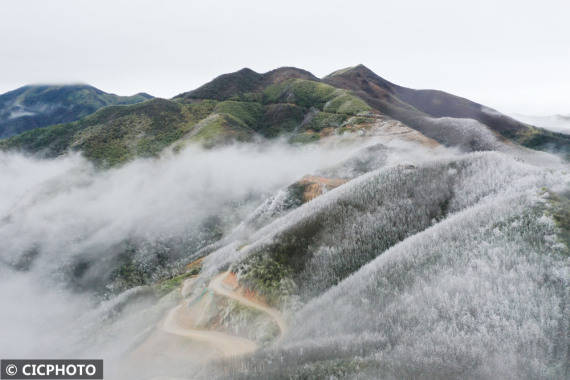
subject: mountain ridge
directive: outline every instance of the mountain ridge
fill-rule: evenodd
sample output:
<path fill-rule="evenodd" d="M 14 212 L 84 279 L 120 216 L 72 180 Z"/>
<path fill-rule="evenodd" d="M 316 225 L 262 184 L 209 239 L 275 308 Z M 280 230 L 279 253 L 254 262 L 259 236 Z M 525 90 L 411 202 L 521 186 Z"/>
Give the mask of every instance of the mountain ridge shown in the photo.
<path fill-rule="evenodd" d="M 502 137 L 514 140 L 522 145 L 541 150 L 548 150 L 549 145 L 562 146 L 570 142 L 568 139 L 540 128 L 532 127 L 514 119 L 491 108 L 472 101 L 443 91 L 430 89 L 413 89 L 397 85 L 379 76 L 365 66 L 361 64 L 335 72 L 323 78 L 325 82 L 339 87 L 351 89 L 378 109 L 420 131 L 430 137 L 441 140 L 440 132 L 424 117 L 439 118 L 449 117 L 457 119 L 462 118 L 475 120 L 487 126 Z M 528 137 L 537 134 L 541 137 Z M 558 142 L 561 137 L 564 141 Z M 564 153 L 568 153 L 567 147 Z"/>
<path fill-rule="evenodd" d="M 194 90 L 182 93 L 170 99 L 157 100 L 142 106 L 127 104 L 114 120 L 98 117 L 109 113 L 103 109 L 101 115 L 66 124 L 31 131 L 0 142 L 0 148 L 22 150 L 54 157 L 70 149 L 83 151 L 88 158 L 111 165 L 119 164 L 139 156 L 156 155 L 169 146 L 179 149 L 189 143 L 200 143 L 207 147 L 238 141 L 250 141 L 257 136 L 268 138 L 286 135 L 291 142 L 302 143 L 317 141 L 328 136 L 357 132 L 362 133 L 391 121 L 396 121 L 443 145 L 454 146 L 466 151 L 494 150 L 503 144 L 516 143 L 530 148 L 560 153 L 568 159 L 570 155 L 570 136 L 534 127 L 470 100 L 437 90 L 415 90 L 397 85 L 379 76 L 363 64 L 336 71 L 320 79 L 305 70 L 292 67 L 281 67 L 261 74 L 247 68 L 221 75 Z M 65 143 L 54 144 L 54 136 L 66 135 Z M 141 112 L 151 113 L 153 122 L 139 117 Z"/>
<path fill-rule="evenodd" d="M 140 93 L 130 96 L 120 96 L 105 92 L 91 85 L 83 84 L 52 85 L 48 84 L 35 84 L 23 86 L 0 95 L 0 138 L 15 135 L 35 128 L 74 121 L 84 117 L 103 107 L 111 105 L 128 105 L 149 99 L 153 97 L 145 93 Z"/>
<path fill-rule="evenodd" d="M 7 184 L 2 200 L 0 267 L 4 286 L 23 276 L 39 286 L 30 290 L 19 281 L 9 287 L 8 303 L 18 310 L 1 325 L 15 343 L 30 329 L 19 321 L 27 313 L 35 315 L 32 324 L 50 322 L 54 314 L 66 319 L 33 333 L 33 354 L 50 353 L 58 344 L 66 350 L 61 356 L 95 356 L 116 351 L 108 378 L 238 378 L 419 378 L 565 378 L 568 348 L 565 338 L 570 236 L 569 166 L 550 154 L 527 150 L 476 119 L 449 116 L 435 117 L 398 98 L 394 85 L 360 68 L 348 68 L 325 78 L 346 88 L 308 79 L 302 72 L 286 69 L 265 76 L 248 70 L 219 79 L 199 96 L 222 87 L 220 100 L 188 97 L 149 100 L 132 105 L 107 106 L 75 122 L 35 129 L 0 142 L 2 149 L 18 149 L 58 160 L 39 160 L 32 156 L 0 152 L 0 184 Z M 434 113 L 429 104 L 408 100 Z"/>
<path fill-rule="evenodd" d="M 226 100 L 241 93 L 251 92 L 266 86 L 290 79 L 304 79 L 316 81 L 321 81 L 316 76 L 305 70 L 293 67 L 289 67 L 285 66 L 260 74 L 246 67 L 234 72 L 220 75 L 209 82 L 193 90 L 179 94 L 172 99 L 185 98 Z"/>

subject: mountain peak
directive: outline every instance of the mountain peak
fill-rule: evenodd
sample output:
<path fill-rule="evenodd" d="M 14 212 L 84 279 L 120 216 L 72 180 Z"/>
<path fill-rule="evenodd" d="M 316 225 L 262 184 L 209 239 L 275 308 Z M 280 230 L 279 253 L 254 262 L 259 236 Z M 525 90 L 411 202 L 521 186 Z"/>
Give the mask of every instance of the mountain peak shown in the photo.
<path fill-rule="evenodd" d="M 248 68 L 243 68 L 238 71 L 218 76 L 211 81 L 194 90 L 180 94 L 175 98 L 191 98 L 214 99 L 221 100 L 229 98 L 238 93 L 243 93 L 252 91 L 257 87 L 263 76 L 260 74 Z"/>
<path fill-rule="evenodd" d="M 258 75 L 260 74 L 251 69 L 247 67 L 244 67 L 233 74 L 248 75 Z"/>
<path fill-rule="evenodd" d="M 289 67 L 281 67 L 270 71 L 263 74 L 264 80 L 264 84 L 268 85 L 269 84 L 279 83 L 280 82 L 291 79 L 302 79 L 306 80 L 319 81 L 317 77 L 308 71 L 294 67 Z"/>
<path fill-rule="evenodd" d="M 337 76 L 341 76 L 358 74 L 363 75 L 372 75 L 377 76 L 374 72 L 364 65 L 362 64 L 357 64 L 359 65 L 352 66 L 337 70 L 324 77 L 323 79 L 330 78 Z"/>
<path fill-rule="evenodd" d="M 281 67 L 262 74 L 258 73 L 248 68 L 243 68 L 236 72 L 220 75 L 211 81 L 196 89 L 179 95 L 177 97 L 200 99 L 208 99 L 223 100 L 228 99 L 239 94 L 258 91 L 260 88 L 289 79 L 301 79 L 319 81 L 319 79 L 311 73 L 305 70 L 293 67 Z"/>
<path fill-rule="evenodd" d="M 328 75 L 321 80 L 330 85 L 355 91 L 376 92 L 382 92 L 381 96 L 385 97 L 392 93 L 396 85 L 384 79 L 362 64 L 358 64 L 358 65 L 338 70 Z M 369 86 L 373 84 L 374 90 Z"/>
<path fill-rule="evenodd" d="M 145 92 L 140 92 L 138 93 L 137 93 L 133 96 L 141 97 L 146 99 L 150 99 L 154 98 L 153 96 Z"/>

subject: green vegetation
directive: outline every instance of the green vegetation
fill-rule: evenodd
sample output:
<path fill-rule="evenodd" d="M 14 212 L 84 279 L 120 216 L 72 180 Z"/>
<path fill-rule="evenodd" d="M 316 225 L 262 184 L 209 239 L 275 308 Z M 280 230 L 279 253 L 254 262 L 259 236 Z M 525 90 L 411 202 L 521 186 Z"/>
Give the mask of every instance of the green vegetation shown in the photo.
<path fill-rule="evenodd" d="M 566 245 L 567 248 L 566 252 L 568 253 L 570 248 L 570 193 L 564 193 L 558 194 L 550 192 L 548 194 L 549 206 L 550 206 L 547 212 L 554 220 L 559 231 L 558 233 L 558 237 L 561 242 Z"/>
<path fill-rule="evenodd" d="M 269 86 L 264 91 L 264 102 L 269 103 L 293 103 L 300 106 L 308 108 L 313 107 L 327 112 L 347 114 L 356 114 L 360 112 L 367 111 L 371 109 L 365 102 L 348 92 L 323 83 L 313 81 L 298 79 L 294 79 Z"/>
<path fill-rule="evenodd" d="M 198 122 L 214 110 L 216 102 L 208 101 L 184 104 L 161 99 L 156 99 L 136 105 L 107 107 L 78 122 L 36 129 L 0 142 L 0 148 L 9 149 L 19 149 L 27 151 L 37 152 L 47 157 L 54 157 L 62 154 L 69 150 L 81 150 L 87 158 L 101 166 L 106 167 L 121 164 L 135 157 L 150 157 L 155 156 L 166 147 L 183 137 Z"/>
<path fill-rule="evenodd" d="M 515 131 L 509 131 L 503 132 L 504 136 L 515 141 L 524 146 L 532 149 L 550 152 L 562 155 L 567 161 L 570 161 L 570 136 L 565 134 L 549 131 L 545 129 L 529 126 L 528 128 Z"/>
<path fill-rule="evenodd" d="M 53 102 L 85 106 L 80 110 L 57 112 L 85 118 L 78 121 L 37 128 L 0 142 L 0 149 L 20 150 L 37 154 L 44 157 L 55 157 L 71 150 L 80 151 L 97 165 L 103 167 L 116 166 L 138 157 L 155 157 L 168 146 L 177 151 L 189 143 L 198 143 L 208 148 L 234 141 L 250 141 L 254 135 L 271 138 L 287 134 L 291 143 L 311 143 L 331 133 L 340 134 L 364 127 L 372 122 L 371 113 L 379 111 L 392 116 L 431 137 L 448 143 L 455 138 L 451 130 L 423 123 L 425 114 L 406 101 L 419 104 L 430 99 L 430 107 L 443 112 L 432 103 L 442 99 L 453 100 L 454 107 L 470 110 L 474 104 L 440 92 L 423 92 L 405 97 L 406 103 L 393 93 L 394 88 L 360 64 L 355 67 L 341 70 L 320 81 L 309 73 L 295 68 L 281 68 L 262 75 L 247 69 L 218 77 L 198 89 L 180 95 L 171 100 L 156 99 L 144 101 L 150 97 L 146 93 L 124 98 L 108 94 L 88 86 L 35 86 L 23 88 L 0 96 L 0 118 L 10 119 L 7 104 L 25 103 L 27 107 L 41 106 Z M 570 161 L 570 136 L 524 125 L 519 129 L 493 127 L 498 121 L 493 119 L 490 126 L 512 140 L 529 148 L 558 153 Z M 370 81 L 376 95 L 369 94 L 361 81 L 356 83 L 363 74 Z M 407 117 L 413 111 L 422 117 Z M 8 110 L 2 115 L 2 106 Z M 96 113 L 83 117 L 99 108 Z M 373 111 L 368 102 L 378 111 Z"/>
<path fill-rule="evenodd" d="M 185 279 L 189 278 L 193 276 L 197 276 L 200 272 L 202 268 L 202 260 L 196 260 L 187 266 L 186 267 L 186 271 L 181 274 L 165 280 L 159 282 L 153 286 L 156 293 L 161 296 L 171 292 L 182 285 Z"/>
<path fill-rule="evenodd" d="M 268 303 L 273 305 L 282 303 L 295 289 L 295 284 L 290 279 L 292 275 L 291 268 L 287 263 L 287 258 L 277 255 L 273 257 L 266 254 L 259 253 L 249 258 L 246 265 L 237 267 L 240 283 L 257 292 L 265 298 Z"/>
<path fill-rule="evenodd" d="M 127 97 L 106 93 L 91 86 L 83 85 L 68 85 L 60 86 L 39 85 L 35 86 L 25 86 L 10 92 L 0 95 L 0 137 L 8 137 L 28 130 L 32 130 L 41 127 L 78 120 L 104 107 L 115 105 L 124 105 L 133 104 L 145 101 L 153 97 L 146 94 L 139 94 Z"/>
<path fill-rule="evenodd" d="M 309 121 L 304 124 L 303 128 L 312 130 L 318 132 L 325 128 L 337 128 L 341 126 L 348 119 L 347 115 L 343 114 L 327 112 L 317 112 Z"/>
<path fill-rule="evenodd" d="M 273 104 L 265 105 L 264 109 L 264 113 L 259 123 L 255 128 L 256 132 L 267 138 L 277 137 L 278 135 L 294 133 L 299 127 L 303 121 L 307 112 L 305 108 L 292 104 Z"/>
<path fill-rule="evenodd" d="M 360 65 L 345 67 L 347 68 L 340 69 L 333 72 L 326 76 L 325 78 L 328 78 L 347 73 L 360 67 L 364 67 L 363 65 L 359 64 Z"/>
<path fill-rule="evenodd" d="M 314 142 L 319 140 L 320 139 L 320 135 L 314 132 L 310 131 L 305 131 L 307 132 L 300 133 L 292 136 L 289 140 L 290 143 L 297 144 L 306 144 Z"/>
<path fill-rule="evenodd" d="M 182 111 L 188 121 L 186 131 L 192 128 L 196 123 L 205 118 L 213 112 L 218 102 L 213 100 L 209 100 L 205 99 L 205 100 L 194 101 L 190 103 L 185 103 Z"/>
<path fill-rule="evenodd" d="M 227 100 L 239 101 L 244 102 L 249 102 L 262 103 L 263 99 L 263 94 L 261 93 L 257 93 L 250 92 L 246 93 L 241 93 L 238 95 L 233 96 Z"/>
<path fill-rule="evenodd" d="M 214 110 L 215 113 L 229 115 L 243 127 L 254 127 L 258 124 L 261 117 L 263 116 L 264 110 L 262 105 L 258 103 L 235 101 L 223 101 L 225 102 L 218 103 Z"/>
<path fill-rule="evenodd" d="M 73 122 L 75 123 L 56 125 L 51 127 L 39 128 L 28 131 L 8 139 L 0 140 L 0 149 L 16 149 L 31 152 L 35 152 L 47 157 L 54 157 L 64 152 L 71 144 L 76 133 L 83 128 L 83 123 L 79 122 Z"/>
<path fill-rule="evenodd" d="M 167 294 L 181 286 L 183 284 L 184 280 L 195 275 L 199 273 L 199 269 L 198 272 L 192 271 L 187 272 L 169 279 L 162 281 L 155 285 L 153 287 L 156 293 L 160 296 L 166 295 Z"/>
<path fill-rule="evenodd" d="M 111 288 L 117 293 L 133 287 L 147 284 L 150 276 L 143 268 L 134 261 L 134 257 L 136 253 L 136 246 L 129 241 L 123 243 L 122 251 L 117 255 L 115 267 L 116 269 L 110 273 L 110 278 Z"/>
<path fill-rule="evenodd" d="M 265 103 L 293 103 L 305 107 L 316 107 L 322 109 L 325 103 L 332 98 L 336 90 L 334 87 L 318 82 L 298 79 L 294 79 L 269 86 L 263 91 Z"/>
<path fill-rule="evenodd" d="M 14 149 L 33 152 L 45 157 L 55 157 L 71 150 L 78 150 L 100 167 L 116 166 L 138 157 L 155 157 L 166 147 L 171 146 L 177 151 L 189 142 L 199 143 L 208 148 L 233 141 L 249 141 L 256 133 L 270 139 L 283 134 L 292 134 L 290 141 L 296 143 L 310 143 L 319 139 L 320 135 L 316 133 L 326 128 L 339 128 L 349 115 L 370 109 L 365 103 L 347 92 L 322 83 L 308 80 L 294 79 L 270 85 L 262 92 L 242 92 L 243 88 L 250 88 L 241 83 L 241 74 L 229 81 L 236 85 L 236 93 L 231 96 L 220 96 L 231 100 L 196 99 L 196 94 L 178 97 L 173 100 L 155 99 L 134 105 L 106 107 L 77 122 L 36 129 L 0 142 L 0 149 Z M 328 111 L 316 111 L 324 108 Z M 249 76 L 247 71 L 242 75 Z"/>
<path fill-rule="evenodd" d="M 98 166 L 107 167 L 120 165 L 137 157 L 155 157 L 167 146 L 177 151 L 189 143 L 198 143 L 208 148 L 233 141 L 249 141 L 256 134 L 268 138 L 272 138 L 286 134 L 292 143 L 310 143 L 320 139 L 320 132 L 327 128 L 335 129 L 340 128 L 350 115 L 356 115 L 371 109 L 365 102 L 347 91 L 320 82 L 309 73 L 293 68 L 284 68 L 262 75 L 247 69 L 221 76 L 196 90 L 176 97 L 172 100 L 156 99 L 133 105 L 105 107 L 80 121 L 37 129 L 0 142 L 0 148 L 32 152 L 44 157 L 56 157 L 71 150 L 80 151 Z M 101 106 L 133 101 L 129 99 L 108 98 L 109 94 L 100 93 Z M 74 92 L 73 102 L 87 102 L 91 93 L 84 88 Z"/>
<path fill-rule="evenodd" d="M 194 142 L 200 142 L 203 146 L 208 147 L 225 143 L 235 140 L 238 141 L 246 141 L 250 139 L 254 131 L 243 125 L 242 124 L 239 119 L 231 115 L 225 114 L 213 114 L 199 123 L 195 128 L 199 131 L 189 139 Z"/>
<path fill-rule="evenodd" d="M 237 72 L 221 75 L 210 82 L 193 91 L 179 95 L 175 98 L 190 99 L 203 99 L 226 100 L 232 98 L 239 97 L 240 94 L 249 93 L 255 91 L 262 79 L 262 75 L 255 72 L 249 69 L 245 68 Z"/>
<path fill-rule="evenodd" d="M 103 166 L 113 166 L 127 161 L 137 156 L 148 157 L 154 156 L 167 146 L 182 137 L 188 122 L 182 106 L 170 101 L 156 99 L 139 106 L 134 106 L 122 115 L 117 115 L 109 121 L 90 125 L 76 135 L 75 140 L 71 147 L 83 151 L 86 157 Z"/>
<path fill-rule="evenodd" d="M 332 112 L 336 113 L 343 114 L 355 115 L 361 112 L 372 110 L 364 101 L 357 97 L 350 94 L 343 90 L 338 90 L 334 92 L 339 94 L 329 101 L 325 105 L 323 109 L 326 112 Z"/>

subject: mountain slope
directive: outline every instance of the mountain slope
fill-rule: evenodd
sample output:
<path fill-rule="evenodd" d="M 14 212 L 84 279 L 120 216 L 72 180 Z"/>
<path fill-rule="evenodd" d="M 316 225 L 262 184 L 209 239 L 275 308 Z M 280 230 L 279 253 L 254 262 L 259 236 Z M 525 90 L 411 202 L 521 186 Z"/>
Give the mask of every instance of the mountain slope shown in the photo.
<path fill-rule="evenodd" d="M 290 79 L 302 79 L 306 80 L 319 81 L 319 79 L 309 72 L 304 70 L 292 67 L 282 67 L 263 74 L 260 74 L 248 68 L 244 68 L 236 72 L 222 75 L 217 77 L 204 85 L 194 90 L 179 95 L 174 98 L 195 99 L 205 99 L 226 100 L 232 98 L 240 98 L 245 94 L 258 92 L 269 85 L 281 82 Z"/>
<path fill-rule="evenodd" d="M 526 171 L 501 156 L 468 156 L 460 160 L 434 162 L 420 167 L 400 165 L 386 168 L 380 161 L 380 169 L 349 182 L 330 193 L 292 212 L 284 218 L 262 228 L 250 237 L 253 241 L 259 239 L 263 242 L 254 244 L 242 253 L 248 257 L 234 263 L 232 270 L 239 274 L 241 280 L 251 288 L 267 296 L 268 300 L 277 303 L 285 301 L 280 297 L 296 295 L 303 299 L 312 297 L 335 284 L 391 246 L 447 217 L 451 213 L 458 212 L 491 195 L 504 191 L 508 183 L 525 177 Z M 283 292 L 280 288 L 284 283 L 295 283 L 294 289 Z M 490 182 L 484 183 L 479 180 L 485 174 Z M 270 282 L 266 277 L 268 272 L 274 275 Z M 344 231 L 351 230 L 350 237 L 344 235 Z M 473 183 L 478 183 L 477 187 L 469 188 Z M 383 154 L 375 150 L 374 156 Z"/>
<path fill-rule="evenodd" d="M 256 136 L 270 138 L 288 134 L 293 142 L 311 142 L 336 131 L 366 128 L 378 122 L 380 115 L 372 110 L 366 103 L 349 92 L 317 81 L 311 74 L 299 69 L 282 68 L 261 75 L 247 69 L 220 77 L 193 92 L 178 96 L 171 100 L 157 99 L 140 104 L 105 108 L 79 121 L 33 130 L 0 142 L 0 147 L 37 153 L 51 158 L 71 150 L 79 150 L 96 163 L 110 166 L 123 163 L 133 158 L 157 155 L 163 149 L 169 146 L 177 150 L 189 143 L 199 143 L 209 147 L 234 141 L 250 141 Z"/>
<path fill-rule="evenodd" d="M 391 119 L 399 134 L 393 145 L 376 142 L 387 136 L 369 135 L 317 145 L 247 144 L 208 150 L 192 148 L 154 160 L 138 160 L 109 171 L 92 170 L 91 165 L 74 155 L 57 160 L 39 160 L 3 153 L 0 184 L 9 184 L 0 230 L 5 246 L 0 252 L 0 282 L 13 282 L 12 271 L 38 285 L 43 291 L 29 290 L 19 283 L 9 288 L 14 311 L 0 327 L 10 343 L 20 341 L 23 328 L 43 326 L 32 334 L 36 355 L 53 352 L 53 343 L 66 339 L 61 355 L 103 357 L 112 365 L 108 377 L 121 379 L 160 378 L 373 378 L 566 378 L 568 314 L 569 255 L 568 170 L 554 160 L 553 166 L 529 164 L 506 152 L 468 152 L 400 140 L 414 131 Z M 154 100 L 131 106 L 108 107 L 78 122 L 59 126 L 72 129 L 68 147 L 79 145 L 89 155 L 92 147 L 112 146 L 134 154 L 145 137 L 166 146 L 234 126 L 228 133 L 245 132 L 263 118 L 265 108 L 288 105 L 306 111 L 308 102 L 315 107 L 341 109 L 347 93 L 318 82 L 290 79 L 268 86 L 260 96 L 279 103 L 227 100 Z M 56 303 L 45 295 L 52 289 L 62 292 L 69 287 L 78 295 Z M 38 322 L 19 323 L 21 316 L 39 308 Z M 52 327 L 51 309 L 66 310 L 59 326 Z M 88 298 L 93 301 L 68 311 L 63 307 Z M 221 353 L 234 354 L 230 359 L 208 347 L 229 347 Z M 117 364 L 124 366 L 125 374 L 112 376 Z M 157 134 L 161 131 L 173 131 L 174 137 Z"/>
<path fill-rule="evenodd" d="M 558 152 L 570 160 L 570 136 L 548 131 L 519 122 L 496 111 L 465 99 L 439 91 L 409 89 L 388 82 L 362 65 L 336 71 L 321 80 L 307 71 L 290 67 L 284 67 L 261 74 L 246 68 L 233 73 L 222 75 L 192 91 L 181 94 L 170 100 L 158 100 L 141 108 L 137 105 L 124 106 L 120 112 L 103 110 L 91 118 L 31 131 L 0 142 L 0 148 L 21 150 L 52 157 L 62 154 L 69 150 L 78 150 L 97 163 L 110 166 L 124 163 L 136 157 L 156 156 L 167 147 L 178 150 L 191 143 L 199 143 L 207 147 L 239 141 L 286 136 L 291 143 L 304 143 L 313 142 L 327 136 L 349 134 L 356 136 L 385 133 L 386 129 L 398 122 L 404 128 L 416 130 L 420 140 L 456 147 L 464 151 L 513 150 L 524 152 L 517 144 L 535 149 Z M 140 112 L 152 114 L 152 121 L 140 116 Z"/>
<path fill-rule="evenodd" d="M 396 85 L 382 78 L 363 65 L 356 66 L 337 71 L 324 78 L 323 81 L 337 87 L 349 89 L 380 111 L 403 122 L 428 136 L 448 145 L 468 145 L 478 150 L 494 149 L 491 142 L 476 141 L 482 136 L 475 133 L 469 136 L 449 135 L 457 129 L 457 120 L 470 119 L 481 123 L 477 128 L 481 129 L 485 126 L 495 133 L 528 147 L 535 149 L 560 152 L 566 156 L 570 156 L 570 136 L 530 126 L 492 109 L 458 96 L 435 90 L 416 90 Z"/>
<path fill-rule="evenodd" d="M 546 174 L 543 169 L 521 163 L 503 153 L 481 152 L 446 160 L 432 160 L 414 167 L 396 166 L 384 167 L 357 178 L 247 234 L 237 234 L 205 259 L 203 276 L 207 277 L 230 265 L 240 284 L 264 296 L 270 304 L 292 314 L 289 331 L 277 349 L 262 350 L 236 367 L 232 378 L 298 378 L 348 377 L 377 378 L 380 372 L 388 378 L 422 377 L 428 374 L 435 378 L 507 378 L 514 373 L 518 378 L 541 377 L 564 378 L 564 363 L 568 351 L 563 332 L 569 327 L 566 319 L 568 247 L 564 240 L 569 228 L 552 205 L 562 201 L 544 188 L 567 186 L 569 177 L 562 171 Z"/>
<path fill-rule="evenodd" d="M 0 142 L 6 146 L 17 147 L 22 150 L 35 152 L 44 157 L 56 157 L 70 150 L 80 150 L 90 159 L 105 166 L 110 166 L 127 161 L 135 157 L 147 157 L 155 155 L 167 146 L 179 139 L 198 121 L 206 117 L 212 110 L 215 104 L 208 102 L 186 106 L 167 100 L 157 98 L 143 103 L 126 106 L 113 106 L 102 109 L 79 121 L 32 130 Z"/>
<path fill-rule="evenodd" d="M 0 138 L 7 137 L 29 130 L 50 125 L 75 121 L 90 114 L 103 107 L 111 105 L 121 105 L 137 103 L 152 98 L 150 95 L 141 93 L 133 96 L 122 96 L 106 93 L 94 87 L 86 85 L 64 85 L 60 86 L 50 85 L 33 85 L 22 87 L 4 94 L 0 95 Z"/>

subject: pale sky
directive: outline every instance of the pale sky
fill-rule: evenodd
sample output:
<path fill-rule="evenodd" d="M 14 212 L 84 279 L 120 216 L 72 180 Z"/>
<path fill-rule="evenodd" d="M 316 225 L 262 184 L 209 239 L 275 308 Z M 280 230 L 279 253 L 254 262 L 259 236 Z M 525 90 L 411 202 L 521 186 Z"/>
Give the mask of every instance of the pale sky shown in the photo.
<path fill-rule="evenodd" d="M 31 83 L 88 83 L 108 92 L 127 95 L 143 91 L 156 96 L 168 98 L 201 85 L 218 75 L 247 67 L 261 73 L 280 66 L 294 66 L 306 69 L 320 77 L 340 68 L 362 63 L 387 80 L 413 88 L 435 88 L 468 98 L 508 113 L 541 114 L 570 114 L 570 1 L 451 0 L 409 1 L 310 0 L 258 1 L 92 0 L 0 0 L 0 93 Z"/>

